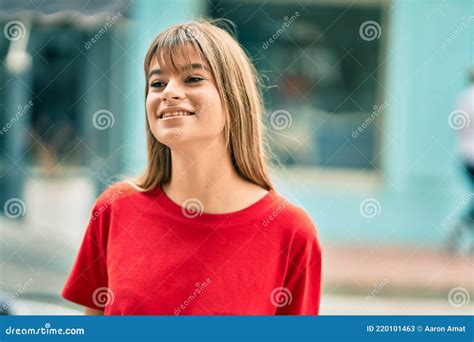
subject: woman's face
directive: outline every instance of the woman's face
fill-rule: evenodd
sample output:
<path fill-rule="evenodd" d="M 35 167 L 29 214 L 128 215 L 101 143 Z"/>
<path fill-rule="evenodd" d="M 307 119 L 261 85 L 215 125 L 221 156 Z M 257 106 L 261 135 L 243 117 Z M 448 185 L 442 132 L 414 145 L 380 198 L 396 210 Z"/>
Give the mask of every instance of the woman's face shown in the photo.
<path fill-rule="evenodd" d="M 188 52 L 191 65 L 186 65 L 184 57 L 176 57 L 175 61 L 178 71 L 174 72 L 173 68 L 159 64 L 156 57 L 151 61 L 148 78 L 148 92 L 146 104 L 148 123 L 153 134 L 159 142 L 170 147 L 182 145 L 186 143 L 195 143 L 207 140 L 211 140 L 222 135 L 224 126 L 224 115 L 221 100 L 213 77 L 209 67 L 192 45 L 188 45 Z"/>

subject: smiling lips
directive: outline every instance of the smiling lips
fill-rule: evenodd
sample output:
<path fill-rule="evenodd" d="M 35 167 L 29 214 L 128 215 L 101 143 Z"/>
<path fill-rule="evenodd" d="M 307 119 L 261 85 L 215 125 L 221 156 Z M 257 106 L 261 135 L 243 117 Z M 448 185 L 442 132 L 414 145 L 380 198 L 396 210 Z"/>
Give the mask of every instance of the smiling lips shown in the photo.
<path fill-rule="evenodd" d="M 164 119 L 172 117 L 187 116 L 191 116 L 195 114 L 195 113 L 190 112 L 186 111 L 181 111 L 181 110 L 179 111 L 165 112 L 161 114 L 160 114 L 159 118 L 162 119 Z"/>

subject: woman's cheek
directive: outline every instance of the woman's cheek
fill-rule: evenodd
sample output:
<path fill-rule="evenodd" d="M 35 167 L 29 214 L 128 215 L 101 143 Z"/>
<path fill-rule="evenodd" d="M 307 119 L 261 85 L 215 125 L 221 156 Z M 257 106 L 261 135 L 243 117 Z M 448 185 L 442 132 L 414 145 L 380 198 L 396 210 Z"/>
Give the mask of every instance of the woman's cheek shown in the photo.
<path fill-rule="evenodd" d="M 146 107 L 148 115 L 151 116 L 156 113 L 157 107 L 158 106 L 157 95 L 152 93 L 149 93 L 147 97 L 146 103 Z"/>

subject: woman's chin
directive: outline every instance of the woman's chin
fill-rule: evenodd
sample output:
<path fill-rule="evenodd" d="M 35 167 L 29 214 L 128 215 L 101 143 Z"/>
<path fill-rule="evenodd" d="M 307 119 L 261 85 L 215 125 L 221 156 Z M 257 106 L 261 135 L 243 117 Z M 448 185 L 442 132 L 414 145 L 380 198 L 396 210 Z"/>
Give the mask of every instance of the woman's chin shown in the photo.
<path fill-rule="evenodd" d="M 214 135 L 210 134 L 204 135 L 198 133 L 187 130 L 180 129 L 173 130 L 170 129 L 166 130 L 161 130 L 159 135 L 154 135 L 160 143 L 169 147 L 170 148 L 176 148 L 183 151 L 192 151 L 208 148 L 206 147 L 216 143 L 216 140 L 223 140 L 223 133 Z"/>
<path fill-rule="evenodd" d="M 155 136 L 159 142 L 169 147 L 192 142 L 191 134 L 184 129 L 180 128 L 176 128 L 172 129 L 168 128 L 166 129 L 160 129 L 160 134 L 156 135 Z"/>

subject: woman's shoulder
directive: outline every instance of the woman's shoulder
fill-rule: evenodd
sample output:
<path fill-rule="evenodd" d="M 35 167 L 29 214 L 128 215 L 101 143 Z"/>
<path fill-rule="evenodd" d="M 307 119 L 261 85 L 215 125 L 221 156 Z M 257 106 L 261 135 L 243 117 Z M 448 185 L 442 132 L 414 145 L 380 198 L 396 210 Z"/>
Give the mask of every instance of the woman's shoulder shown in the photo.
<path fill-rule="evenodd" d="M 276 222 L 280 221 L 290 232 L 290 233 L 305 236 L 308 238 L 315 238 L 317 234 L 317 229 L 313 220 L 306 210 L 303 208 L 293 196 L 284 196 L 273 192 L 274 199 L 271 213 L 267 220 L 268 223 L 271 220 Z"/>
<path fill-rule="evenodd" d="M 285 228 L 287 241 L 292 241 L 290 242 L 292 253 L 317 253 L 314 255 L 320 255 L 322 252 L 322 247 L 319 238 L 318 230 L 313 220 L 306 210 L 304 209 L 302 205 L 298 205 L 298 201 L 293 196 L 289 196 L 288 198 L 278 195 L 284 208 L 284 215 L 287 217 L 283 220 L 289 223 L 285 225 Z"/>

